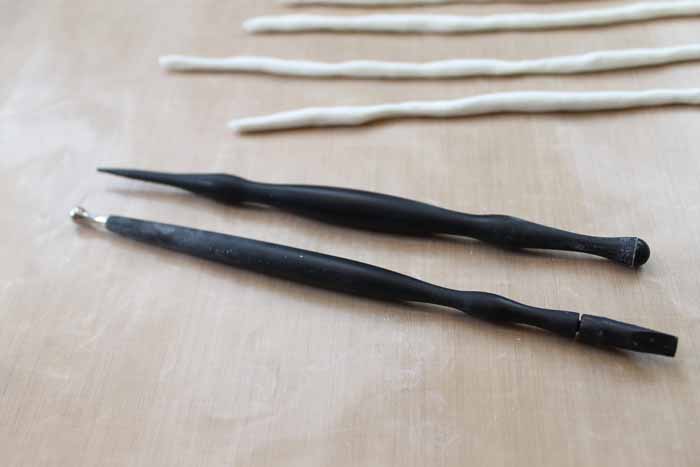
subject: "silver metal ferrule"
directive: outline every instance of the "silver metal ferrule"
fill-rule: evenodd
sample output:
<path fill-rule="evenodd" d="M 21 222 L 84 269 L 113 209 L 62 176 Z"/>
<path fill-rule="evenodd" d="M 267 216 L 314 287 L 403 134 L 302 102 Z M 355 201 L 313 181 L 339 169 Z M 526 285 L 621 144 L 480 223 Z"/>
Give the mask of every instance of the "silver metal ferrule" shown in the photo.
<path fill-rule="evenodd" d="M 101 230 L 106 230 L 106 224 L 109 216 L 95 216 L 91 214 L 85 209 L 79 206 L 77 206 L 70 210 L 70 215 L 73 220 L 77 222 L 84 223 L 92 226 Z"/>

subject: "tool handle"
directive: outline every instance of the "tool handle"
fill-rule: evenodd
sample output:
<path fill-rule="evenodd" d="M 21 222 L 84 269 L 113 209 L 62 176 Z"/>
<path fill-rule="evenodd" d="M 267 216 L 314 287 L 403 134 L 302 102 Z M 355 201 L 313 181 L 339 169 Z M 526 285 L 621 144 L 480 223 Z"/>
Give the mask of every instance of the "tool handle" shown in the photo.
<path fill-rule="evenodd" d="M 504 215 L 477 215 L 462 213 L 415 201 L 393 196 L 363 191 L 329 187 L 262 184 L 248 181 L 239 186 L 249 202 L 256 202 L 295 212 L 321 221 L 377 231 L 415 235 L 454 235 L 470 237 L 508 249 L 541 249 L 579 252 L 599 256 L 630 267 L 639 267 L 647 261 L 650 253 L 645 241 L 635 237 L 598 237 L 579 234 Z"/>
<path fill-rule="evenodd" d="M 588 343 L 674 357 L 677 347 L 677 337 L 634 325 L 595 316 L 531 307 L 496 295 L 479 292 L 463 292 L 436 286 L 416 279 L 366 264 L 313 252 L 232 236 L 182 227 L 115 216 L 96 216 L 77 205 L 69 213 L 74 220 L 142 242 L 225 264 L 339 292 L 393 301 L 415 301 L 452 307 L 483 318 L 535 326 L 569 337 L 576 337 Z"/>
<path fill-rule="evenodd" d="M 479 292 L 464 292 L 436 286 L 405 275 L 363 263 L 310 251 L 250 239 L 194 229 L 110 215 L 106 222 L 107 230 L 131 239 L 208 260 L 308 285 L 353 295 L 389 301 L 427 303 L 451 307 L 485 319 L 531 325 L 573 338 L 578 330 L 579 314 L 565 311 L 549 310 L 527 306 L 496 295 Z"/>
<path fill-rule="evenodd" d="M 100 169 L 104 172 L 179 187 L 229 204 L 248 203 L 263 204 L 329 223 L 382 232 L 416 235 L 456 235 L 470 237 L 509 249 L 543 249 L 579 252 L 600 256 L 630 267 L 639 267 L 647 261 L 650 255 L 649 247 L 642 239 L 635 237 L 600 237 L 583 235 L 549 227 L 514 217 L 499 215 L 476 215 L 457 212 L 420 202 L 383 194 L 334 187 L 261 183 L 226 174 L 172 174 L 144 171 L 116 169 Z"/>

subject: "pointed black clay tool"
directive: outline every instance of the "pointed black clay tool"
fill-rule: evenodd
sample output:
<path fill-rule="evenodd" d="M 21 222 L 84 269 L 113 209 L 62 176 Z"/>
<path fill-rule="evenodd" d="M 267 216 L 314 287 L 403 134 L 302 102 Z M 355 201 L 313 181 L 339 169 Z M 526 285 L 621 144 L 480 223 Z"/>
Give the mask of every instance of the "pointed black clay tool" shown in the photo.
<path fill-rule="evenodd" d="M 483 319 L 534 326 L 568 338 L 577 338 L 585 343 L 673 357 L 677 348 L 677 337 L 605 318 L 572 312 L 531 307 L 491 293 L 454 290 L 438 286 L 404 275 L 367 264 L 310 251 L 223 234 L 117 216 L 92 216 L 84 208 L 76 207 L 70 213 L 74 220 L 95 226 L 133 240 L 231 266 L 316 287 L 353 295 L 394 302 L 418 302 L 450 307 Z"/>
<path fill-rule="evenodd" d="M 136 170 L 102 168 L 100 172 L 176 187 L 229 204 L 253 203 L 267 205 L 321 221 L 374 231 L 425 236 L 432 235 L 450 235 L 470 237 L 509 249 L 538 249 L 580 252 L 603 257 L 632 268 L 637 268 L 646 263 L 650 256 L 650 248 L 643 239 L 635 237 L 600 237 L 578 234 L 503 215 L 476 215 L 457 212 L 415 201 L 388 195 L 357 190 L 320 186 L 275 184 L 255 182 L 228 174 L 175 174 Z"/>

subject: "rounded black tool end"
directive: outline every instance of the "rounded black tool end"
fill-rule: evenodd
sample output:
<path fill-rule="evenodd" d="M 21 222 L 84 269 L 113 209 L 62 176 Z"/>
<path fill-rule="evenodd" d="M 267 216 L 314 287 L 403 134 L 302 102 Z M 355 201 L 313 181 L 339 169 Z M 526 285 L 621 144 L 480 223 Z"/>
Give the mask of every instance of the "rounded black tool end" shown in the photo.
<path fill-rule="evenodd" d="M 651 254 L 649 245 L 642 238 L 637 238 L 634 255 L 633 266 L 634 268 L 638 268 L 645 264 L 649 259 Z"/>

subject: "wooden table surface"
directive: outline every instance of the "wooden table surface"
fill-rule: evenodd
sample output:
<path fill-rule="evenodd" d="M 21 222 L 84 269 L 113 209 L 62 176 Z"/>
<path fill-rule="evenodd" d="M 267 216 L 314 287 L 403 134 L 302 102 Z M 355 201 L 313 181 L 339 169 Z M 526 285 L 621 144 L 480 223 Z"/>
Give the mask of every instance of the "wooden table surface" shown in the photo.
<path fill-rule="evenodd" d="M 676 45 L 700 41 L 700 19 L 680 19 L 596 29 L 455 36 L 328 35 L 247 36 L 239 25 L 247 17 L 291 11 L 273 1 L 175 1 L 0 0 L 0 193 L 2 201 L 0 261 L 0 464 L 4 466 L 389 466 L 697 466 L 700 453 L 700 310 L 700 203 L 699 110 L 681 107 L 581 115 L 514 115 L 439 121 L 397 121 L 353 129 L 299 131 L 237 137 L 224 127 L 229 119 L 307 106 L 375 103 L 411 99 L 444 99 L 505 90 L 632 90 L 697 86 L 700 63 L 571 77 L 492 78 L 420 82 L 285 79 L 250 75 L 168 75 L 156 65 L 159 54 L 258 55 L 327 60 L 366 58 L 420 61 L 456 57 L 529 58 L 611 49 Z M 676 359 L 599 350 L 529 329 L 489 325 L 442 309 L 381 303 L 338 295 L 230 269 L 132 243 L 73 224 L 66 213 L 77 203 L 99 213 L 125 215 L 242 235 L 366 261 L 450 287 L 498 293 L 529 304 L 603 315 L 680 335 Z M 653 247 L 650 263 L 637 273 L 596 258 L 564 254 L 506 252 L 468 239 L 421 240 L 342 229 L 267 209 L 227 207 L 175 190 L 96 174 L 98 165 L 173 171 L 227 172 L 262 181 L 336 185 L 391 193 L 473 213 L 505 213 L 593 235 L 640 235 Z M 461 5 L 405 10 L 482 14 L 517 10 L 550 11 L 614 4 L 599 1 L 549 5 Z M 308 8 L 303 11 L 349 14 L 368 10 Z"/>

